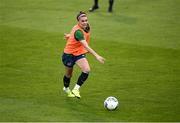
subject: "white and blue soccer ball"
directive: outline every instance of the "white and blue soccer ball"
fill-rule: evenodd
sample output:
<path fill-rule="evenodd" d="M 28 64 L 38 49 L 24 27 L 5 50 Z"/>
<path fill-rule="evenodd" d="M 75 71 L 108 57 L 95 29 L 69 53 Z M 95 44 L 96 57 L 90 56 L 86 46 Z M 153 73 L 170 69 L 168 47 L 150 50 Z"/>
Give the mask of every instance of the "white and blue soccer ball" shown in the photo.
<path fill-rule="evenodd" d="M 119 102 L 118 101 L 115 97 L 111 96 L 110 96 L 106 98 L 104 102 L 104 106 L 107 110 L 112 111 L 116 109 L 117 109 L 118 105 L 119 107 Z"/>

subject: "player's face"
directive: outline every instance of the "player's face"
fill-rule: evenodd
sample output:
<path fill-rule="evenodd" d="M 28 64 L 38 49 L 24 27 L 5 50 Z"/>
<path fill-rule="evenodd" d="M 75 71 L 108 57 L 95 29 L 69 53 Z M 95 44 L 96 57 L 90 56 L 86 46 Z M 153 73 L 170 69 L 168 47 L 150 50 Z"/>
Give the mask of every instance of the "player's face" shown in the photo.
<path fill-rule="evenodd" d="M 84 29 L 85 29 L 88 23 L 88 18 L 86 17 L 80 17 L 79 22 L 79 26 Z"/>

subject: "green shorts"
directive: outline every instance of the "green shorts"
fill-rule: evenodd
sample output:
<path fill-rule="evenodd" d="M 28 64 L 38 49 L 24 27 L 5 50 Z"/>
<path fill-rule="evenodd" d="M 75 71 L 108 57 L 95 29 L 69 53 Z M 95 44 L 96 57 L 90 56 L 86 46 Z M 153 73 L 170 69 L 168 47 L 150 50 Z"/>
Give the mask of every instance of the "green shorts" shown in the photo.
<path fill-rule="evenodd" d="M 65 66 L 69 67 L 73 67 L 74 66 L 76 61 L 82 58 L 85 58 L 85 54 L 82 54 L 78 56 L 73 56 L 75 55 L 63 53 L 62 57 L 62 61 Z"/>

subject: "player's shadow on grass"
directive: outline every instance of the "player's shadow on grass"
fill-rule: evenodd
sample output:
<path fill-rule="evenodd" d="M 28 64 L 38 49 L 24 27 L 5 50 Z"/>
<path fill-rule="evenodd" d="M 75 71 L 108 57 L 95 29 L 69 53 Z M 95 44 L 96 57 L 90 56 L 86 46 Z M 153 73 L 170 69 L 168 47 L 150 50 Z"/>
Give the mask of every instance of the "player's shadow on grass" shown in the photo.
<path fill-rule="evenodd" d="M 68 108 L 72 110 L 81 110 L 83 106 L 84 107 L 89 107 L 89 105 L 87 104 L 85 99 L 79 99 L 75 97 L 73 98 L 66 97 L 68 98 L 65 99 L 67 106 L 68 104 Z M 79 108 L 78 109 L 78 107 L 79 107 Z M 81 108 L 80 109 L 80 107 L 81 107 Z"/>

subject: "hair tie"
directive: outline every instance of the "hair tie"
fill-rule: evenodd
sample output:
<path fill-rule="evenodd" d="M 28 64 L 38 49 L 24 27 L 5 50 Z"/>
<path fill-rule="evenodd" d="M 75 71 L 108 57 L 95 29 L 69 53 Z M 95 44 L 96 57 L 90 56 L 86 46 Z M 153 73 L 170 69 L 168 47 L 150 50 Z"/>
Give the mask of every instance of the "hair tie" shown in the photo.
<path fill-rule="evenodd" d="M 78 16 L 78 20 L 81 18 L 79 17 L 85 16 L 87 15 L 83 13 Z"/>

